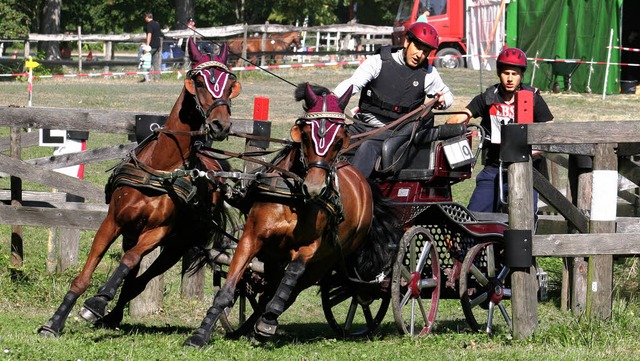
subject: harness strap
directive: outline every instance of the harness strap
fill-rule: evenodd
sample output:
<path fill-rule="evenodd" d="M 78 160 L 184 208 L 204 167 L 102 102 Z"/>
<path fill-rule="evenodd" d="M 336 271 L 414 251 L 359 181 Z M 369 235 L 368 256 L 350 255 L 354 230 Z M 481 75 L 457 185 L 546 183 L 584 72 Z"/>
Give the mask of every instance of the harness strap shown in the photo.
<path fill-rule="evenodd" d="M 274 170 L 282 175 L 282 176 L 294 179 L 294 181 L 299 182 L 303 182 L 303 179 L 295 173 L 283 168 L 277 166 L 269 162 L 264 161 L 256 158 L 247 157 L 245 153 L 237 153 L 218 149 L 207 147 L 203 145 L 198 150 L 204 150 L 244 160 L 256 163 L 264 166 Z"/>
<path fill-rule="evenodd" d="M 173 190 L 178 197 L 187 203 L 192 200 L 196 193 L 197 189 L 189 179 L 188 180 L 185 174 L 176 178 L 163 176 L 159 177 L 152 174 L 143 169 L 131 164 L 124 164 L 112 175 L 108 184 L 105 190 L 107 194 L 107 204 L 109 200 L 111 192 L 120 185 L 125 185 L 137 188 L 142 188 L 154 190 L 166 194 Z M 171 178 L 171 182 L 167 181 Z"/>
<path fill-rule="evenodd" d="M 422 116 L 430 111 L 434 104 L 435 104 L 436 100 L 434 99 L 420 106 L 414 110 L 399 118 L 391 123 L 388 124 L 383 127 L 377 128 L 363 133 L 352 135 L 350 139 L 355 139 L 364 137 L 364 139 L 351 143 L 348 147 L 341 150 L 340 154 L 343 154 L 359 146 L 365 141 L 370 139 L 373 135 L 377 134 L 386 130 L 408 122 L 413 121 L 418 114 Z"/>

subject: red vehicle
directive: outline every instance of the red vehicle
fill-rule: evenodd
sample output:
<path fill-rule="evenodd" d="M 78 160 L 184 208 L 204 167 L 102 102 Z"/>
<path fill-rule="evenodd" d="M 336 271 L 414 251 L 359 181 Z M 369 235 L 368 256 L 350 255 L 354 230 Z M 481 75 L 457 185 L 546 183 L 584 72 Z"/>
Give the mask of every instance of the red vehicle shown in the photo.
<path fill-rule="evenodd" d="M 455 68 L 463 67 L 465 64 L 464 60 L 461 56 L 467 53 L 465 34 L 465 0 L 401 0 L 395 21 L 393 25 L 392 41 L 394 45 L 402 45 L 406 29 L 417 20 L 420 15 L 427 11 L 429 12 L 427 19 L 428 23 L 432 25 L 437 29 L 440 39 L 440 45 L 436 53 L 437 58 L 434 62 L 434 67 Z"/>

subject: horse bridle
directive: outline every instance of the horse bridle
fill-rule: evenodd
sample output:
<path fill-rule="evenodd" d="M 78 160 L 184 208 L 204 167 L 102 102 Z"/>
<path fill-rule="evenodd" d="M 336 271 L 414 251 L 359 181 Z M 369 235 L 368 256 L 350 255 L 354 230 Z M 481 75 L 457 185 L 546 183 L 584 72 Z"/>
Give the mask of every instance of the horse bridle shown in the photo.
<path fill-rule="evenodd" d="M 201 64 L 187 72 L 187 76 L 192 80 L 195 80 L 195 77 L 202 73 L 200 72 L 205 69 L 214 68 L 218 69 L 226 73 L 235 78 L 236 76 L 229 70 L 227 66 L 217 61 L 212 60 Z M 229 101 L 224 99 L 220 98 L 214 101 L 205 111 L 198 97 L 196 92 L 193 96 L 196 103 L 196 107 L 200 112 L 201 116 L 206 120 L 214 109 L 219 106 L 226 106 L 229 114 L 231 114 L 231 107 Z M 210 81 L 207 78 L 206 81 Z"/>

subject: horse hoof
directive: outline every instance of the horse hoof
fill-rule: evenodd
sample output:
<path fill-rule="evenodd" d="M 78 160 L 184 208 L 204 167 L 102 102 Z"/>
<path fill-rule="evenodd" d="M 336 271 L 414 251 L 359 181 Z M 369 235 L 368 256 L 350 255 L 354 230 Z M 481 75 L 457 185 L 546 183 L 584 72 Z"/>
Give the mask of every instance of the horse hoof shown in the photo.
<path fill-rule="evenodd" d="M 183 344 L 184 347 L 198 348 L 202 348 L 207 345 L 207 342 L 202 335 L 196 334 L 190 336 Z"/>
<path fill-rule="evenodd" d="M 82 307 L 78 313 L 80 317 L 86 321 L 91 323 L 95 323 L 100 319 L 98 315 L 88 308 Z"/>
<path fill-rule="evenodd" d="M 59 336 L 59 332 L 56 331 L 46 324 L 38 328 L 37 332 L 41 337 L 50 338 L 54 338 Z"/>
<path fill-rule="evenodd" d="M 278 324 L 277 320 L 269 321 L 265 320 L 264 318 L 260 318 L 254 326 L 254 331 L 256 335 L 262 338 L 266 339 L 270 338 L 274 336 L 278 328 Z"/>
<path fill-rule="evenodd" d="M 105 316 L 106 312 L 107 301 L 100 297 L 94 297 L 87 300 L 79 311 L 79 315 L 85 320 L 91 323 L 95 323 L 97 321 L 101 319 Z"/>

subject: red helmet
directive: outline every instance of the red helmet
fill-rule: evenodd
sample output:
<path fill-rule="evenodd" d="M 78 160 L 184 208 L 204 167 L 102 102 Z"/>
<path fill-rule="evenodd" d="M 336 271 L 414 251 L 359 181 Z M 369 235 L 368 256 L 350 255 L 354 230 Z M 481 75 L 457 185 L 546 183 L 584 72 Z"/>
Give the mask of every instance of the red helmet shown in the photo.
<path fill-rule="evenodd" d="M 499 55 L 497 59 L 497 63 L 498 67 L 501 65 L 506 65 L 520 67 L 523 72 L 527 70 L 527 60 L 526 55 L 521 49 L 517 48 L 505 48 Z"/>
<path fill-rule="evenodd" d="M 417 42 L 428 46 L 434 49 L 437 49 L 439 44 L 439 37 L 436 29 L 430 24 L 422 22 L 416 22 L 409 27 L 406 34 L 410 41 L 417 41 Z"/>

